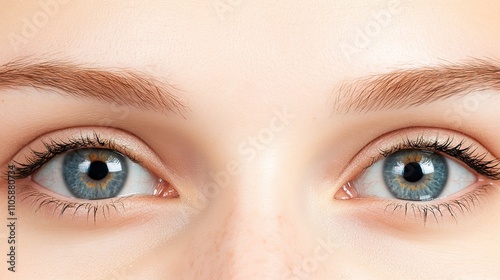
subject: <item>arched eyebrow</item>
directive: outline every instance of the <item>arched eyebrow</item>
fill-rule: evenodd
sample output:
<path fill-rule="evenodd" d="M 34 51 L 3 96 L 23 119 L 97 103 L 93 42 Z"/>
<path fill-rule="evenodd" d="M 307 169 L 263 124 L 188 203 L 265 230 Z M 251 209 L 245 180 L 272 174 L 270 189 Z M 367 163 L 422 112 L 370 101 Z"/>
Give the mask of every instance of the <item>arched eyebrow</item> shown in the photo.
<path fill-rule="evenodd" d="M 0 89 L 20 87 L 27 86 L 45 90 L 56 89 L 59 94 L 68 95 L 76 97 L 95 99 L 104 102 L 135 107 L 144 110 L 150 110 L 166 112 L 176 112 L 182 114 L 187 107 L 173 94 L 179 90 L 168 84 L 163 83 L 150 76 L 132 71 L 120 69 L 112 70 L 84 67 L 66 62 L 55 61 L 36 63 L 31 63 L 24 60 L 17 60 L 0 66 Z"/>
<path fill-rule="evenodd" d="M 335 97 L 333 101 L 334 114 L 361 113 L 383 110 L 408 108 L 422 105 L 456 96 L 461 97 L 473 92 L 485 90 L 500 90 L 500 68 L 494 64 L 484 60 L 474 60 L 469 63 L 412 69 L 406 70 L 401 70 L 352 81 L 343 82 L 335 91 Z"/>

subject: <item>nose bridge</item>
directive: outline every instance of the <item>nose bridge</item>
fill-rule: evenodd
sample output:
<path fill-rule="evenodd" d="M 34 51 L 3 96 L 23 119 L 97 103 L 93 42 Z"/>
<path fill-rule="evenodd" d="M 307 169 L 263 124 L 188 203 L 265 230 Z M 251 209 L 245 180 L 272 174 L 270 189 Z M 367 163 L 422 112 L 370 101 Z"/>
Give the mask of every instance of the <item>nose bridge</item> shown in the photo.
<path fill-rule="evenodd" d="M 221 257 L 226 259 L 221 262 L 223 270 L 231 270 L 232 279 L 282 279 L 286 276 L 290 253 L 293 248 L 290 234 L 290 224 L 287 218 L 286 204 L 283 198 L 279 193 L 279 188 L 275 185 L 277 173 L 273 168 L 271 160 L 264 157 L 259 157 L 255 161 L 244 166 L 229 191 L 233 203 L 230 212 L 226 217 L 220 239 L 222 244 Z M 233 264 L 228 266 L 224 264 Z"/>
<path fill-rule="evenodd" d="M 296 236 L 288 206 L 293 180 L 282 162 L 282 154 L 286 152 L 283 148 L 283 140 L 294 123 L 295 111 L 287 106 L 275 106 L 259 122 L 256 126 L 242 128 L 239 124 L 234 126 L 238 132 L 235 140 L 227 145 L 227 162 L 221 161 L 222 168 L 209 174 L 214 194 L 210 198 L 210 209 L 207 213 L 210 224 L 209 236 L 214 242 L 203 244 L 204 255 L 208 255 L 213 270 L 220 274 L 219 279 L 285 279 L 294 261 L 289 259 L 294 255 Z M 285 183 L 290 186 L 283 187 Z"/>
<path fill-rule="evenodd" d="M 288 254 L 285 248 L 290 248 L 286 244 L 288 238 L 281 229 L 279 218 L 279 214 L 245 207 L 235 211 L 228 222 L 227 235 L 223 242 L 225 242 L 229 251 L 226 255 L 233 264 L 233 271 L 234 279 L 254 279 L 258 277 L 261 279 L 281 279 L 285 272 L 286 259 Z"/>

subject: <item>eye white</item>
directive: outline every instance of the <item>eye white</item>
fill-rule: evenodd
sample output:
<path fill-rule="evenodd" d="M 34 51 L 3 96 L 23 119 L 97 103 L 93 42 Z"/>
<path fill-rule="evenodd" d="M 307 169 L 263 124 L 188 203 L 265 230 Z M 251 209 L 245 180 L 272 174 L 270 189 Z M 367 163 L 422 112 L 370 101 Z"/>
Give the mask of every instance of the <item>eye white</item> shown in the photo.
<path fill-rule="evenodd" d="M 47 188 L 47 189 L 66 197 L 75 197 L 66 186 L 62 172 L 65 153 L 53 158 L 32 175 L 32 180 L 41 186 Z M 134 194 L 145 194 L 152 195 L 158 181 L 152 174 L 140 165 L 130 160 L 129 158 L 125 157 L 128 168 L 128 172 L 127 179 L 124 186 L 119 192 L 117 196 L 126 196 Z M 81 166 L 79 166 L 80 171 L 82 171 Z M 88 170 L 86 168 L 82 170 Z"/>
<path fill-rule="evenodd" d="M 395 198 L 390 192 L 384 181 L 383 173 L 384 159 L 378 161 L 364 171 L 353 183 L 356 190 L 360 196 L 378 197 L 385 198 Z M 474 183 L 477 179 L 473 173 L 463 166 L 455 161 L 448 158 L 449 157 L 444 157 L 448 166 L 448 177 L 447 182 L 442 192 L 438 198 L 442 198 L 450 196 L 466 188 Z"/>

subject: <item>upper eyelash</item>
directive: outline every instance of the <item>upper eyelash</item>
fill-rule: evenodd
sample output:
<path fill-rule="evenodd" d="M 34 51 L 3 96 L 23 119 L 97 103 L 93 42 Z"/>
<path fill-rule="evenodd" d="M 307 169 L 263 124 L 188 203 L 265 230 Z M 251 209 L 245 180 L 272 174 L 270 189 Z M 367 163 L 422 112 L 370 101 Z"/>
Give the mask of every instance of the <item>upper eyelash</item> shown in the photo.
<path fill-rule="evenodd" d="M 25 163 L 14 161 L 16 168 L 13 177 L 16 179 L 22 179 L 30 176 L 45 164 L 57 155 L 80 148 L 92 147 L 101 148 L 105 148 L 113 150 L 117 150 L 118 147 L 113 140 L 102 139 L 97 132 L 94 132 L 92 136 L 85 136 L 81 135 L 76 138 L 65 140 L 57 139 L 59 140 L 51 139 L 47 142 L 42 142 L 45 148 L 45 150 L 41 152 L 30 149 L 31 155 L 25 157 Z M 134 162 L 139 162 L 131 155 L 122 147 L 121 152 Z"/>
<path fill-rule="evenodd" d="M 141 164 L 123 144 L 118 145 L 111 139 L 104 139 L 96 132 L 90 135 L 82 135 L 64 140 L 52 138 L 46 141 L 41 141 L 44 147 L 44 151 L 39 151 L 29 148 L 29 155 L 26 156 L 23 162 L 13 161 L 15 166 L 14 171 L 10 176 L 16 179 L 23 179 L 30 176 L 41 168 L 45 164 L 60 154 L 81 148 L 104 148 L 120 152 L 132 161 L 136 163 Z M 22 196 L 22 200 L 32 199 L 36 212 L 43 207 L 51 206 L 54 212 L 60 211 L 59 216 L 71 211 L 74 216 L 78 212 L 87 212 L 87 221 L 92 217 L 94 225 L 96 221 L 98 213 L 102 214 L 105 218 L 110 215 L 112 210 L 119 212 L 120 208 L 125 208 L 123 201 L 131 196 L 118 197 L 112 198 L 105 203 L 93 202 L 72 202 L 58 199 L 46 194 L 40 192 L 36 190 L 28 189 Z"/>
<path fill-rule="evenodd" d="M 466 145 L 465 139 L 456 144 L 453 144 L 454 137 L 448 137 L 444 142 L 437 139 L 427 139 L 423 136 L 420 136 L 414 139 L 406 138 L 400 143 L 386 149 L 378 149 L 381 156 L 386 157 L 393 153 L 403 149 L 427 149 L 444 153 L 461 161 L 480 174 L 492 180 L 500 180 L 500 160 L 496 158 L 491 160 L 484 160 L 488 154 L 487 152 L 481 153 L 476 153 L 477 148 L 472 144 Z M 372 164 L 377 160 L 373 159 Z"/>

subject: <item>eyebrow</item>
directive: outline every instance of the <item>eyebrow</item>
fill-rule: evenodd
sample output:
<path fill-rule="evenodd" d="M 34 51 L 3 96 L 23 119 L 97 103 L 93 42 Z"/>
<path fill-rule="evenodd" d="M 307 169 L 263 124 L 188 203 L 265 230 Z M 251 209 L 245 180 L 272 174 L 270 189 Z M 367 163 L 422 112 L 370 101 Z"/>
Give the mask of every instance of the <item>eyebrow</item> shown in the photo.
<path fill-rule="evenodd" d="M 500 68 L 488 61 L 476 59 L 467 63 L 440 66 L 401 70 L 351 81 L 342 82 L 336 89 L 336 97 L 333 101 L 334 114 L 346 114 L 351 112 L 364 113 L 375 111 L 407 108 L 414 107 L 453 97 L 462 97 L 472 92 L 491 89 L 500 91 Z"/>
<path fill-rule="evenodd" d="M 60 94 L 93 99 L 103 102 L 135 107 L 140 109 L 167 112 L 176 112 L 181 114 L 185 111 L 186 107 L 173 93 L 179 90 L 169 84 L 163 83 L 148 75 L 124 69 L 108 70 L 80 66 L 68 62 L 56 61 L 32 63 L 20 59 L 0 66 L 0 89 L 28 86 L 38 89 L 59 89 Z"/>

